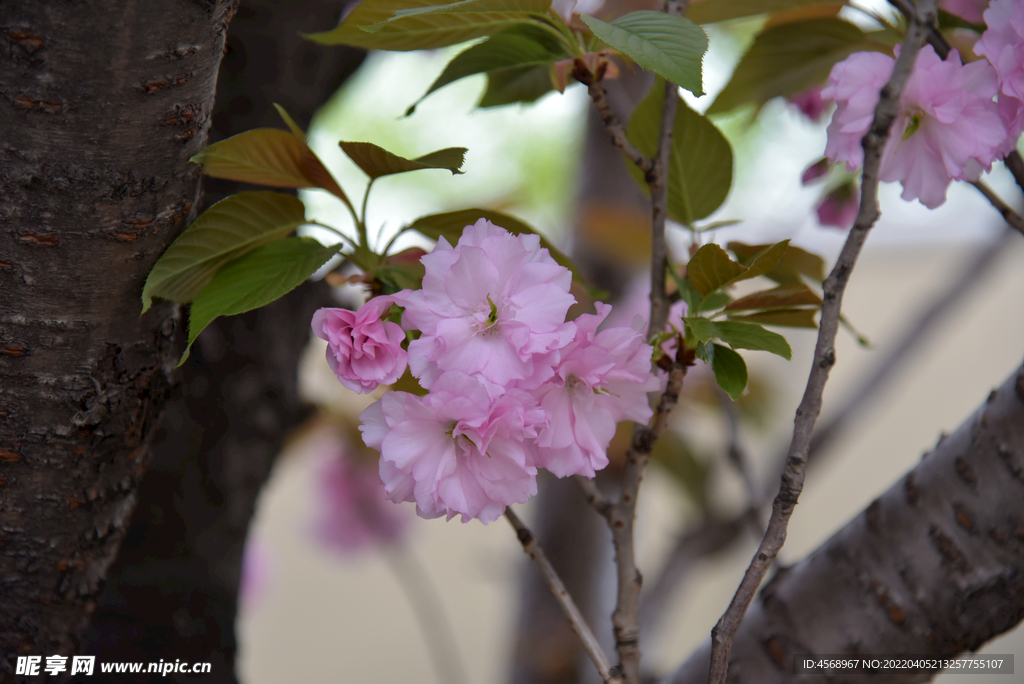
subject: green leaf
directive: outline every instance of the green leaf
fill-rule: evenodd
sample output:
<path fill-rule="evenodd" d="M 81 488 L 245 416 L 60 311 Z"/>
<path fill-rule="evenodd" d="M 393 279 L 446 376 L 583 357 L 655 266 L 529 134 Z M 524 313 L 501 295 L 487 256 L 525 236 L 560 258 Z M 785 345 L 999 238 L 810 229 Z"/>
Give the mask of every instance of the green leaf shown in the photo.
<path fill-rule="evenodd" d="M 711 294 L 704 298 L 700 304 L 699 309 L 701 312 L 714 311 L 724 307 L 732 301 L 731 297 L 727 293 L 719 291 Z"/>
<path fill-rule="evenodd" d="M 729 314 L 728 318 L 732 321 L 742 321 L 766 325 L 770 325 L 782 327 L 809 328 L 813 329 L 817 328 L 815 317 L 816 309 L 777 309 L 779 310 L 764 311 L 746 315 L 739 315 Z"/>
<path fill-rule="evenodd" d="M 735 401 L 739 399 L 747 385 L 748 377 L 746 365 L 742 357 L 734 351 L 726 347 L 715 344 L 712 367 L 717 382 L 722 389 Z"/>
<path fill-rule="evenodd" d="M 374 144 L 366 142 L 352 142 L 342 141 L 338 144 L 357 166 L 373 180 L 383 176 L 425 169 L 447 169 L 454 175 L 464 173 L 460 170 L 464 160 L 466 148 L 447 148 L 411 160 L 392 153 Z"/>
<path fill-rule="evenodd" d="M 687 337 L 691 336 L 699 343 L 704 343 L 716 338 L 722 338 L 722 333 L 719 329 L 717 324 L 706 318 L 696 316 L 683 318 L 687 331 Z"/>
<path fill-rule="evenodd" d="M 716 325 L 720 333 L 719 337 L 735 349 L 764 350 L 778 355 L 791 361 L 792 352 L 789 344 L 783 336 L 770 331 L 755 323 L 732 321 L 718 321 Z"/>
<path fill-rule="evenodd" d="M 732 183 L 733 155 L 730 144 L 718 129 L 710 120 L 694 111 L 680 98 L 675 121 L 669 165 L 668 208 L 670 218 L 685 225 L 690 225 L 717 210 L 726 199 Z M 627 137 L 645 156 L 652 157 L 656 149 L 665 88 L 663 79 L 658 78 L 651 90 L 634 111 L 627 127 Z M 631 162 L 626 167 L 644 190 L 649 193 L 642 174 Z"/>
<path fill-rule="evenodd" d="M 589 26 L 596 36 L 613 48 L 633 59 L 638 65 L 699 96 L 704 94 L 702 87 L 702 58 L 708 47 L 708 39 L 706 33 L 692 21 L 686 18 L 655 11 L 641 10 L 628 13 L 609 24 L 591 16 L 581 15 L 581 19 Z"/>
<path fill-rule="evenodd" d="M 441 74 L 430 87 L 406 112 L 406 116 L 412 114 L 418 104 L 433 92 L 451 83 L 468 76 L 509 68 L 545 67 L 569 55 L 560 44 L 551 40 L 549 34 L 529 25 L 522 25 L 503 32 L 465 50 L 452 59 Z M 549 77 L 547 90 L 552 90 Z"/>
<path fill-rule="evenodd" d="M 486 89 L 477 106 L 482 108 L 518 104 L 530 104 L 554 89 L 551 79 L 549 67 L 545 65 L 538 66 L 512 67 L 492 70 L 487 73 L 488 80 Z"/>
<path fill-rule="evenodd" d="M 519 219 L 502 212 L 476 208 L 419 217 L 405 229 L 414 230 L 431 239 L 438 240 L 443 236 L 450 244 L 455 245 L 461 237 L 465 228 L 482 218 L 489 221 L 513 234 L 536 234 L 540 239 L 540 245 L 548 250 L 554 261 L 571 271 L 574 281 L 589 291 L 594 292 L 582 277 L 574 263 L 532 227 Z"/>
<path fill-rule="evenodd" d="M 356 6 L 340 25 L 329 31 L 305 36 L 312 41 L 328 45 L 346 45 L 360 48 L 404 51 L 439 48 L 487 35 L 493 35 L 514 25 L 535 21 L 540 17 L 546 17 L 551 0 L 477 0 L 449 5 L 437 5 L 435 0 L 366 0 Z M 412 15 L 409 10 L 422 10 Z M 403 16 L 396 16 L 396 12 L 403 12 Z"/>
<path fill-rule="evenodd" d="M 820 306 L 821 298 L 805 285 L 781 286 L 767 290 L 758 291 L 729 303 L 724 310 L 729 311 L 757 309 L 766 309 L 789 308 L 806 305 Z"/>
<path fill-rule="evenodd" d="M 372 270 L 372 277 L 380 283 L 382 294 L 393 294 L 405 289 L 421 289 L 425 270 L 424 265 L 417 263 L 412 264 L 400 263 L 385 263 Z"/>
<path fill-rule="evenodd" d="M 748 269 L 730 258 L 728 254 L 718 245 L 714 243 L 709 243 L 700 247 L 687 264 L 686 275 L 691 284 L 700 292 L 705 295 L 716 290 L 745 273 Z"/>
<path fill-rule="evenodd" d="M 816 5 L 833 4 L 837 0 L 701 0 L 691 4 L 686 15 L 693 21 L 699 24 L 706 24 L 763 14 L 802 9 Z"/>
<path fill-rule="evenodd" d="M 835 18 L 823 18 L 783 24 L 771 27 L 756 36 L 752 45 L 741 59 L 730 80 L 707 110 L 708 115 L 724 113 L 751 102 L 759 107 L 773 97 L 793 95 L 825 82 L 833 66 L 853 53 L 860 51 L 891 52 L 891 45 L 886 42 L 877 42 L 851 23 Z"/>
<path fill-rule="evenodd" d="M 340 198 L 346 199 L 342 190 L 323 164 L 307 145 L 303 135 L 277 129 L 264 128 L 247 131 L 206 147 L 189 160 L 194 163 L 202 164 L 204 174 L 213 177 L 271 187 L 296 188 L 318 187 L 326 190 Z"/>
<path fill-rule="evenodd" d="M 266 244 L 223 266 L 193 301 L 189 313 L 189 337 L 185 352 L 179 362 L 179 366 L 188 358 L 192 344 L 205 327 L 217 317 L 243 313 L 269 304 L 297 287 L 340 250 L 341 244 L 327 247 L 309 237 L 289 237 Z"/>
<path fill-rule="evenodd" d="M 154 266 L 147 279 L 142 293 L 143 313 L 150 308 L 153 296 L 181 303 L 192 301 L 206 286 L 221 267 L 260 246 L 283 237 L 305 222 L 305 207 L 297 197 L 266 191 L 249 191 L 230 196 L 215 204 L 195 220 L 167 249 Z"/>
<path fill-rule="evenodd" d="M 745 272 L 733 278 L 726 284 L 730 284 L 769 273 L 778 265 L 788 248 L 789 241 L 788 239 L 769 246 L 754 256 L 745 266 Z"/>
<path fill-rule="evenodd" d="M 799 285 L 803 283 L 801 275 L 806 276 L 817 282 L 822 282 L 825 277 L 825 264 L 822 258 L 801 248 L 790 245 L 784 252 L 777 265 L 765 275 L 769 278 L 783 285 Z M 727 246 L 737 257 L 741 263 L 749 264 L 756 255 L 771 247 L 771 245 L 748 245 L 738 242 L 730 242 Z"/>
<path fill-rule="evenodd" d="M 695 354 L 700 360 L 709 365 L 713 364 L 714 354 L 714 344 L 709 341 L 698 344 Z"/>

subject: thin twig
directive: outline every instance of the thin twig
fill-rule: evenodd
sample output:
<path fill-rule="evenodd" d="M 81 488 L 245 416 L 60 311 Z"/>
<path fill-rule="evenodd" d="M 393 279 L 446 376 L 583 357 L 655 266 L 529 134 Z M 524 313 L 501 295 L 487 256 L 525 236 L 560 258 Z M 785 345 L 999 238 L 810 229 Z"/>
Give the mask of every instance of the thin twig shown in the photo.
<path fill-rule="evenodd" d="M 602 679 L 605 684 L 621 684 L 623 679 L 613 672 L 612 667 L 598 640 L 592 631 L 535 537 L 509 506 L 505 511 L 505 515 L 515 530 L 524 550 L 536 564 L 555 598 L 562 608 L 573 630 L 579 637 L 587 653 L 595 665 Z"/>
<path fill-rule="evenodd" d="M 577 483 L 584 494 L 587 503 L 592 507 L 603 517 L 607 519 L 611 511 L 613 503 L 605 497 L 598 487 L 595 481 L 579 474 L 572 477 Z"/>
<path fill-rule="evenodd" d="M 1005 157 L 1004 161 L 1007 167 L 1010 171 L 1019 187 L 1024 191 L 1024 161 L 1018 151 L 1013 151 Z"/>
<path fill-rule="evenodd" d="M 401 547 L 385 549 L 383 554 L 411 606 L 421 632 L 428 646 L 428 651 L 436 673 L 439 684 L 468 684 L 469 680 L 464 664 L 459 654 L 451 623 L 436 590 L 410 552 Z"/>
<path fill-rule="evenodd" d="M 587 84 L 589 94 L 604 125 L 611 138 L 612 144 L 623 152 L 645 175 L 650 173 L 653 165 L 652 161 L 643 154 L 628 140 L 625 128 L 607 101 L 607 92 L 600 82 L 594 82 Z"/>
<path fill-rule="evenodd" d="M 726 392 L 718 388 L 718 394 L 723 413 L 726 419 L 728 440 L 726 451 L 727 459 L 743 480 L 748 499 L 748 513 L 746 517 L 756 535 L 762 534 L 765 528 L 765 523 L 760 512 L 766 496 L 763 492 L 763 488 L 757 484 L 750 469 L 749 461 L 740 443 L 739 426 L 739 416 L 735 404 Z"/>
<path fill-rule="evenodd" d="M 815 353 L 805 393 L 796 412 L 793 438 L 778 494 L 774 500 L 768 528 L 728 608 L 712 631 L 712 650 L 708 684 L 723 684 L 727 675 L 729 652 L 741 621 L 767 571 L 785 542 L 787 526 L 803 487 L 809 445 L 815 422 L 820 412 L 824 387 L 835 360 L 834 346 L 844 292 L 857 258 L 869 232 L 880 214 L 877 202 L 878 176 L 882 152 L 898 110 L 900 96 L 912 70 L 916 57 L 936 19 L 936 0 L 921 0 L 912 19 L 891 76 L 881 91 L 871 127 L 863 139 L 864 159 L 861 202 L 856 221 L 833 269 L 823 285 L 823 304 Z"/>
<path fill-rule="evenodd" d="M 983 194 L 1002 216 L 1009 226 L 1010 226 L 1024 235 L 1024 218 L 1005 203 L 993 190 L 980 181 L 970 183 L 975 187 Z"/>
<path fill-rule="evenodd" d="M 949 281 L 947 288 L 928 305 L 885 356 L 861 382 L 840 407 L 835 410 L 831 419 L 822 423 L 814 432 L 808 454 L 809 465 L 816 463 L 817 455 L 829 447 L 851 421 L 859 415 L 861 410 L 870 404 L 886 384 L 898 376 L 899 371 L 912 353 L 919 353 L 924 342 L 934 335 L 937 324 L 958 305 L 994 262 L 1010 245 L 1015 238 L 1014 231 L 1008 228 L 997 239 L 983 246 L 957 276 Z M 778 463 L 781 472 L 787 454 L 782 453 L 772 460 Z"/>

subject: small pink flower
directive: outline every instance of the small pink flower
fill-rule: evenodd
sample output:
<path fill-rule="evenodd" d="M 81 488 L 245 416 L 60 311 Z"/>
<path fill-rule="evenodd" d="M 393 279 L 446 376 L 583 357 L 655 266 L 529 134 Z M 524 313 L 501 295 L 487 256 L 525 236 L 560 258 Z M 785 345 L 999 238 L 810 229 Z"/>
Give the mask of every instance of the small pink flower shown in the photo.
<path fill-rule="evenodd" d="M 859 189 L 852 182 L 840 186 L 827 194 L 816 208 L 819 223 L 823 226 L 833 227 L 848 231 L 853 226 L 859 210 L 860 194 Z"/>
<path fill-rule="evenodd" d="M 977 24 L 982 23 L 983 12 L 989 4 L 989 0 L 940 0 L 939 5 L 940 9 L 957 16 L 971 23 Z"/>
<path fill-rule="evenodd" d="M 342 553 L 353 553 L 373 546 L 397 541 L 405 530 L 406 520 L 394 506 L 386 501 L 386 494 L 375 465 L 362 465 L 346 455 L 343 447 L 339 443 L 325 455 L 318 468 L 319 512 L 313 528 L 315 538 L 325 546 Z"/>
<path fill-rule="evenodd" d="M 952 180 L 977 180 L 1001 154 L 1007 132 L 993 98 L 997 86 L 995 72 L 986 61 L 977 61 L 963 66 L 956 50 L 951 51 L 947 60 L 940 59 L 929 44 L 920 50 L 912 73 L 902 94 L 899 111 L 883 153 L 879 177 L 884 181 L 900 181 L 904 189 L 902 197 L 907 200 L 918 199 L 927 207 L 934 208 L 944 203 L 948 186 Z M 828 128 L 826 156 L 835 161 L 845 161 L 848 172 L 859 168 L 864 161 L 861 140 L 870 126 L 880 90 L 891 74 L 895 59 L 873 51 L 854 54 L 834 67 L 823 95 L 836 99 L 838 107 Z"/>
<path fill-rule="evenodd" d="M 404 372 L 408 361 L 408 353 L 400 346 L 405 340 L 405 333 L 397 323 L 383 321 L 381 317 L 395 301 L 394 296 L 380 296 L 369 300 L 356 312 L 339 308 L 320 308 L 312 317 L 312 327 L 314 334 L 328 342 L 326 357 L 331 368 L 344 386 L 360 394 L 371 392 L 382 384 L 394 384 Z"/>
<path fill-rule="evenodd" d="M 575 300 L 569 293 L 571 273 L 553 260 L 536 235 L 515 235 L 482 219 L 467 227 L 455 248 L 442 238 L 432 253 L 422 258 L 425 269 L 422 289 L 396 295 L 398 302 L 406 308 L 402 321 L 406 329 L 420 329 L 422 336 L 409 344 L 410 370 L 428 390 L 440 374 L 451 369 L 478 376 L 487 382 L 493 396 L 514 381 L 524 386 L 536 386 L 551 376 L 552 354 L 572 340 L 573 325 L 564 321 L 567 310 Z"/>
<path fill-rule="evenodd" d="M 832 103 L 831 99 L 822 97 L 823 86 L 817 86 L 796 94 L 788 98 L 790 102 L 796 106 L 808 119 L 815 122 L 820 121 L 824 113 Z"/>
<path fill-rule="evenodd" d="M 448 371 L 438 377 L 425 398 L 394 390 L 366 409 L 360 416 L 364 443 L 381 452 L 380 473 L 388 498 L 394 501 L 416 501 L 418 515 L 426 518 L 461 515 L 464 523 L 475 517 L 485 523 L 496 520 L 509 504 L 526 502 L 537 490 L 532 441 L 546 419 L 533 397 L 521 390 L 511 389 L 493 400 L 481 381 L 459 371 Z"/>
<path fill-rule="evenodd" d="M 533 392 L 549 417 L 548 425 L 540 431 L 537 440 L 536 464 L 561 477 L 576 474 L 594 477 L 596 471 L 608 466 L 606 451 L 620 421 L 628 419 L 646 424 L 652 414 L 646 393 L 659 389 L 659 381 L 651 372 L 652 349 L 635 328 L 615 327 L 596 332 L 598 327 L 611 310 L 610 306 L 597 302 L 597 315 L 582 315 L 576 320 L 577 332 L 572 343 L 564 349 L 554 378 Z"/>
<path fill-rule="evenodd" d="M 999 111 L 1008 130 L 1007 144 L 1003 147 L 1004 154 L 1014 150 L 1024 127 L 1024 4 L 1018 0 L 994 0 L 983 15 L 988 28 L 974 47 L 975 53 L 988 58 L 995 70 L 999 84 Z"/>

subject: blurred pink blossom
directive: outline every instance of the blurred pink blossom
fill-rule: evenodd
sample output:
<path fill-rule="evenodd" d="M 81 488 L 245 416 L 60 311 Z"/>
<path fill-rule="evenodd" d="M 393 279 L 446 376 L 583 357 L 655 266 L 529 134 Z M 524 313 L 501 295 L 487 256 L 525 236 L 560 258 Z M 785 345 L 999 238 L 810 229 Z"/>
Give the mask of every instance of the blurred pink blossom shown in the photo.
<path fill-rule="evenodd" d="M 806 168 L 802 175 L 801 180 L 802 185 L 806 186 L 822 178 L 827 175 L 831 164 L 827 158 L 823 158 Z"/>
<path fill-rule="evenodd" d="M 819 222 L 822 226 L 833 227 L 848 231 L 853 225 L 858 213 L 860 200 L 860 190 L 850 182 L 841 186 L 829 192 L 818 205 L 816 209 Z"/>
<path fill-rule="evenodd" d="M 983 15 L 988 28 L 974 47 L 975 53 L 988 58 L 995 70 L 999 85 L 999 110 L 1008 131 L 1006 142 L 1002 149 L 1003 155 L 1013 151 L 1024 128 L 1024 3 L 1017 0 L 994 0 Z"/>
<path fill-rule="evenodd" d="M 982 23 L 983 16 L 983 12 L 989 4 L 989 0 L 940 0 L 939 7 L 943 10 L 959 17 L 969 22 L 977 24 Z"/>
<path fill-rule="evenodd" d="M 340 308 L 322 308 L 315 312 L 311 323 L 314 334 L 328 342 L 326 356 L 329 365 L 344 386 L 360 394 L 371 392 L 381 384 L 394 384 L 404 372 L 407 365 L 408 355 L 401 345 L 405 340 L 405 333 L 397 323 L 382 321 L 381 316 L 395 303 L 392 296 L 381 296 L 369 300 L 356 312 Z"/>
<path fill-rule="evenodd" d="M 331 447 L 317 465 L 317 490 L 318 512 L 313 525 L 313 536 L 326 547 L 341 553 L 354 553 L 375 546 L 394 542 L 401 538 L 407 521 L 393 505 L 387 502 L 384 488 L 374 464 L 362 464 L 346 454 L 344 446 L 333 441 Z"/>
<path fill-rule="evenodd" d="M 963 65 L 956 50 L 951 51 L 947 60 L 941 60 L 930 45 L 925 45 L 918 54 L 913 71 L 902 94 L 899 111 L 882 156 L 880 181 L 901 181 L 905 200 L 919 199 L 926 207 L 934 208 L 944 203 L 948 186 L 952 180 L 976 180 L 1001 154 L 1007 132 L 993 98 L 996 91 L 996 75 L 990 64 L 982 60 Z M 870 126 L 880 90 L 891 74 L 895 59 L 874 51 L 854 54 L 833 68 L 824 95 L 835 99 L 839 105 L 828 128 L 826 156 L 835 161 L 845 161 L 848 172 L 859 168 L 864 161 L 861 140 Z"/>
<path fill-rule="evenodd" d="M 816 86 L 791 96 L 787 99 L 793 104 L 809 119 L 816 122 L 820 120 L 825 112 L 832 103 L 831 99 L 822 97 L 823 86 Z"/>

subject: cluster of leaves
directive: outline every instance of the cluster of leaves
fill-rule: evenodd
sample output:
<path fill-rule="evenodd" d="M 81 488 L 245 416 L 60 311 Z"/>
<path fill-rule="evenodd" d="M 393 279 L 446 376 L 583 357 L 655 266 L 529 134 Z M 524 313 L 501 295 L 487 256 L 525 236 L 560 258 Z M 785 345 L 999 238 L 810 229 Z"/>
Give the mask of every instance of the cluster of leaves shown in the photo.
<path fill-rule="evenodd" d="M 378 253 L 372 247 L 365 221 L 368 186 L 361 216 L 341 187 L 308 145 L 305 134 L 282 109 L 278 108 L 290 130 L 253 129 L 205 148 L 191 160 L 202 165 L 207 175 L 240 182 L 279 188 L 322 188 L 339 199 L 349 208 L 356 225 L 358 242 L 335 230 L 344 241 L 326 247 L 312 238 L 292 235 L 299 226 L 307 223 L 304 203 L 293 195 L 270 191 L 245 191 L 225 198 L 200 215 L 163 254 L 149 274 L 142 293 L 143 311 L 148 310 L 154 297 L 189 305 L 188 343 L 181 362 L 188 357 L 192 343 L 209 323 L 219 316 L 234 315 L 264 306 L 293 290 L 338 253 L 360 268 L 375 291 L 385 293 L 419 287 L 424 267 L 390 252 L 394 239 Z M 341 141 L 340 147 L 373 182 L 384 176 L 429 169 L 443 169 L 460 174 L 466 148 L 447 148 L 413 159 L 402 157 L 371 143 Z M 424 216 L 405 227 L 435 240 L 442 236 L 456 242 L 466 224 L 485 217 L 514 233 L 535 232 L 528 224 L 506 214 L 481 208 Z M 556 260 L 572 269 L 570 261 L 542 238 Z"/>

